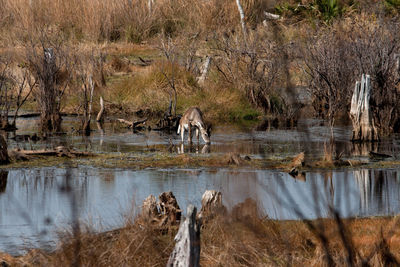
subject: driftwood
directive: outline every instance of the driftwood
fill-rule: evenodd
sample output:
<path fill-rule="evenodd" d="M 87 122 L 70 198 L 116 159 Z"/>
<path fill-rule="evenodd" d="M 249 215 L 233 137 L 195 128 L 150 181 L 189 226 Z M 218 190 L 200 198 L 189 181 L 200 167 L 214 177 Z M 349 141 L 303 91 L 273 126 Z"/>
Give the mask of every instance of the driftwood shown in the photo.
<path fill-rule="evenodd" d="M 177 234 L 175 237 L 176 244 L 170 256 L 168 261 L 167 266 L 186 267 L 198 267 L 200 258 L 200 224 L 196 220 L 196 215 L 197 209 L 193 205 L 189 205 L 187 209 L 187 217 L 184 222 L 180 226 Z"/>
<path fill-rule="evenodd" d="M 265 11 L 264 14 L 266 19 L 271 20 L 277 20 L 281 18 L 279 15 L 271 13 Z"/>
<path fill-rule="evenodd" d="M 104 101 L 102 97 L 100 95 L 100 111 L 99 111 L 97 116 L 96 119 L 97 122 L 103 122 L 104 120 L 104 111 L 105 113 Z"/>
<path fill-rule="evenodd" d="M 370 76 L 363 74 L 361 81 L 357 81 L 355 87 L 352 98 L 351 104 L 350 117 L 352 121 L 353 128 L 353 132 L 352 141 L 374 141 L 379 140 L 378 133 L 372 117 L 370 106 L 371 85 L 370 80 Z"/>
<path fill-rule="evenodd" d="M 130 121 L 123 119 L 117 119 L 117 121 L 123 123 L 127 125 L 129 129 L 130 128 L 135 129 L 138 125 L 143 124 L 149 119 L 145 118 L 137 121 Z"/>
<path fill-rule="evenodd" d="M 369 157 L 373 159 L 379 159 L 390 158 L 394 156 L 392 156 L 387 154 L 374 152 L 373 151 L 369 151 Z"/>

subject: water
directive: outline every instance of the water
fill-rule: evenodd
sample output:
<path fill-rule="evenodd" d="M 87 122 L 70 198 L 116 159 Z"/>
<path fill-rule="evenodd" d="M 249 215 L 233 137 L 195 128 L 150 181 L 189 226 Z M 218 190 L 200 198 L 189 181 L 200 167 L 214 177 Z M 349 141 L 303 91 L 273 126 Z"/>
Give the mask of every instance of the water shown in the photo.
<path fill-rule="evenodd" d="M 285 173 L 267 170 L 229 169 L 183 169 L 145 170 L 137 171 L 117 169 L 97 169 L 89 167 L 69 169 L 69 175 L 65 175 L 68 170 L 59 168 L 11 169 L 2 181 L 3 187 L 0 194 L 0 250 L 15 254 L 21 253 L 24 247 L 54 247 L 56 238 L 55 231 L 65 229 L 70 225 L 74 208 L 77 213 L 79 220 L 99 231 L 122 226 L 126 218 L 132 218 L 139 210 L 142 202 L 150 193 L 156 196 L 165 191 L 173 191 L 181 208 L 185 211 L 188 203 L 200 207 L 201 197 L 205 190 L 211 189 L 221 191 L 223 195 L 223 204 L 230 210 L 237 204 L 251 198 L 256 201 L 261 216 L 282 220 L 301 219 L 312 219 L 320 217 L 331 217 L 332 207 L 343 217 L 394 215 L 400 212 L 400 170 L 354 170 L 305 173 L 305 181 L 297 180 Z"/>
<path fill-rule="evenodd" d="M 211 137 L 212 144 L 209 149 L 203 150 L 204 144 L 201 139 L 199 147 L 184 147 L 185 152 L 207 151 L 209 153 L 224 154 L 230 152 L 235 152 L 260 158 L 282 158 L 289 157 L 304 151 L 311 157 L 321 157 L 324 153 L 324 145 L 329 140 L 331 132 L 329 128 L 325 126 L 323 120 L 301 120 L 298 128 L 289 128 L 271 129 L 264 131 L 259 131 L 223 126 L 214 127 Z M 32 142 L 17 142 L 10 139 L 10 147 L 32 148 L 37 149 L 46 147 L 50 148 L 61 145 L 68 146 L 81 150 L 96 152 L 119 153 L 158 151 L 170 151 L 177 154 L 182 151 L 180 145 L 180 137 L 175 133 L 167 133 L 155 131 L 145 131 L 136 133 L 121 127 L 120 123 L 105 123 L 103 132 L 99 130 L 96 124 L 92 124 L 91 128 L 94 129 L 90 137 L 85 137 L 72 131 L 80 127 L 78 118 L 65 117 L 62 126 L 66 133 L 65 135 L 50 137 L 44 141 Z M 351 143 L 351 126 L 339 126 L 334 128 L 335 142 L 335 153 L 340 154 L 345 158 L 357 156 L 366 159 L 369 151 L 373 151 L 396 156 L 400 154 L 400 135 L 385 139 L 379 142 L 360 145 Z M 18 119 L 17 124 L 20 128 L 17 133 L 21 135 L 36 133 L 38 124 L 36 119 Z"/>
<path fill-rule="evenodd" d="M 58 167 L 10 169 L 0 174 L 0 250 L 17 255 L 23 253 L 24 249 L 33 247 L 54 248 L 57 241 L 56 231 L 69 229 L 75 213 L 80 221 L 89 225 L 97 231 L 109 230 L 122 226 L 127 218 L 132 218 L 139 210 L 142 202 L 150 193 L 156 196 L 165 191 L 173 191 L 183 211 L 190 204 L 200 207 L 201 197 L 205 190 L 215 189 L 222 192 L 224 205 L 230 210 L 236 205 L 250 198 L 256 201 L 260 215 L 279 220 L 311 219 L 331 216 L 334 209 L 343 217 L 393 215 L 400 213 L 400 176 L 399 169 L 319 171 L 309 172 L 301 179 L 295 179 L 285 173 L 269 170 L 253 170 L 244 168 L 226 169 L 222 168 L 172 169 L 147 169 L 138 171 L 114 168 L 106 169 L 83 166 L 69 169 L 65 166 Z M 73 133 L 72 127 L 78 128 L 79 121 L 75 118 L 66 118 L 63 123 L 65 135 L 51 137 L 44 141 L 30 142 L 9 139 L 9 146 L 25 148 L 49 148 L 62 145 L 99 153 L 122 153 L 133 154 L 160 151 L 173 153 L 208 153 L 222 155 L 228 152 L 235 152 L 255 158 L 285 158 L 306 150 L 309 155 L 317 157 L 323 155 L 325 142 L 330 138 L 330 130 L 317 120 L 302 121 L 297 129 L 271 129 L 267 131 L 257 131 L 218 126 L 211 136 L 212 144 L 206 148 L 202 140 L 198 146 L 181 148 L 178 135 L 152 131 L 133 133 L 113 123 L 106 123 L 103 131 L 97 130 L 96 125 L 92 125 L 93 133 L 89 138 Z M 368 159 L 368 151 L 373 151 L 392 155 L 397 158 L 400 146 L 400 138 L 396 136 L 374 143 L 363 145 L 352 144 L 349 140 L 351 136 L 351 128 L 342 126 L 334 128 L 336 153 L 344 157 Z M 17 122 L 20 127 L 16 135 L 32 134 L 37 131 L 37 120 L 25 119 Z"/>

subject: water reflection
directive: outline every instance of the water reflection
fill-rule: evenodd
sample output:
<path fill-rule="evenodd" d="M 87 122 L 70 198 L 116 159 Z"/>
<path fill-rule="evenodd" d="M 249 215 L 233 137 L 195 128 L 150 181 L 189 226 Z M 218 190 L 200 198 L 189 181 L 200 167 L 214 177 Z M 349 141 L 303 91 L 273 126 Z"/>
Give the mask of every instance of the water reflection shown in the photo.
<path fill-rule="evenodd" d="M 228 126 L 215 127 L 212 137 L 212 153 L 225 153 L 232 152 L 259 157 L 268 157 L 272 155 L 284 158 L 307 150 L 311 156 L 322 156 L 324 152 L 324 144 L 330 137 L 330 131 L 321 120 L 300 120 L 299 127 L 281 128 L 272 128 L 266 131 L 236 129 Z M 45 140 L 40 140 L 29 143 L 28 139 L 15 140 L 9 139 L 10 147 L 37 148 L 63 146 L 72 146 L 78 149 L 105 152 L 146 152 L 156 147 L 156 150 L 169 151 L 170 145 L 179 146 L 181 141 L 177 133 L 167 133 L 156 131 L 144 131 L 134 133 L 130 130 L 119 126 L 115 123 L 109 122 L 102 124 L 93 123 L 91 136 L 85 139 L 80 134 L 71 132 L 72 128 L 79 129 L 81 121 L 77 118 L 63 117 L 63 125 L 66 135 L 49 137 Z M 342 154 L 345 158 L 356 156 L 367 157 L 369 151 L 393 155 L 399 154 L 400 148 L 399 135 L 381 141 L 362 145 L 350 142 L 352 131 L 350 126 L 338 126 L 333 129 L 335 138 L 334 151 L 338 155 Z M 16 135 L 21 136 L 32 135 L 37 132 L 37 124 L 35 119 L 17 119 L 18 128 Z M 190 150 L 185 146 L 184 151 L 179 147 L 170 151 L 174 153 L 192 153 L 201 152 L 202 148 Z M 303 130 L 307 128 L 307 133 Z"/>
<path fill-rule="evenodd" d="M 104 230 L 122 225 L 125 213 L 133 209 L 133 214 L 138 211 L 143 200 L 150 194 L 157 195 L 165 191 L 173 191 L 181 207 L 184 211 L 189 203 L 200 207 L 202 193 L 209 188 L 222 192 L 224 205 L 230 210 L 236 205 L 250 198 L 257 203 L 260 215 L 276 219 L 312 219 L 318 217 L 329 217 L 333 208 L 343 217 L 398 214 L 400 210 L 400 191 L 399 170 L 370 170 L 313 172 L 305 174 L 304 180 L 293 179 L 289 174 L 269 170 L 225 169 L 142 170 L 138 171 L 111 169 L 97 169 L 88 167 L 70 169 L 70 173 L 66 176 L 66 170 L 61 168 L 47 168 L 11 170 L 0 175 L 0 237 L 1 235 L 0 250 L 15 253 L 21 252 L 20 247 L 28 242 L 29 246 L 53 245 L 54 229 L 66 227 L 73 222 L 73 212 L 81 221 L 88 222 L 97 229 Z"/>
<path fill-rule="evenodd" d="M 1 170 L 0 171 L 0 194 L 5 192 L 7 184 L 8 172 L 9 171 Z"/>
<path fill-rule="evenodd" d="M 193 153 L 200 154 L 198 153 L 205 154 L 210 153 L 211 149 L 210 150 L 211 145 L 207 144 L 204 144 L 202 145 L 198 143 L 197 144 L 193 144 L 193 143 L 185 145 L 182 142 L 181 144 L 176 146 L 178 155 L 179 154 L 189 153 Z M 171 144 L 170 146 L 172 147 L 173 145 Z M 186 147 L 186 151 L 185 149 Z"/>

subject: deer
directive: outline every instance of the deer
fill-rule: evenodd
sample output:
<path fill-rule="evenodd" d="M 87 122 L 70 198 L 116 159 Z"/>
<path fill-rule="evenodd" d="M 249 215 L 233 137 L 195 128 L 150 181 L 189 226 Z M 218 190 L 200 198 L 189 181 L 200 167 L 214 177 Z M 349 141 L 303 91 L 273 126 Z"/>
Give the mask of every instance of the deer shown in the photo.
<path fill-rule="evenodd" d="M 177 132 L 177 134 L 181 134 L 182 143 L 184 143 L 184 136 L 185 130 L 189 132 L 188 141 L 190 144 L 192 141 L 192 137 L 191 130 L 192 132 L 192 127 L 195 128 L 196 132 L 196 136 L 199 143 L 199 131 L 201 134 L 202 138 L 206 144 L 210 144 L 210 135 L 211 127 L 206 127 L 205 122 L 204 124 L 202 113 L 200 109 L 196 107 L 190 107 L 183 115 L 180 120 Z"/>

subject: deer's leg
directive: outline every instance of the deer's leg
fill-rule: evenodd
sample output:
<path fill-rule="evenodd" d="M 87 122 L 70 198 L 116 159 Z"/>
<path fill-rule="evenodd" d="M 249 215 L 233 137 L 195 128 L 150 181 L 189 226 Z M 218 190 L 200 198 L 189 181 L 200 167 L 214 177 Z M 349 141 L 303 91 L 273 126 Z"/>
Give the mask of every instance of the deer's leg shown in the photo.
<path fill-rule="evenodd" d="M 197 143 L 199 143 L 199 131 L 198 127 L 196 127 L 196 131 Z"/>
<path fill-rule="evenodd" d="M 190 123 L 189 122 L 188 129 L 188 143 L 191 144 L 192 142 L 192 127 Z"/>
<path fill-rule="evenodd" d="M 181 136 L 181 140 L 183 144 L 184 142 L 184 136 L 185 128 L 183 124 L 180 130 Z"/>

